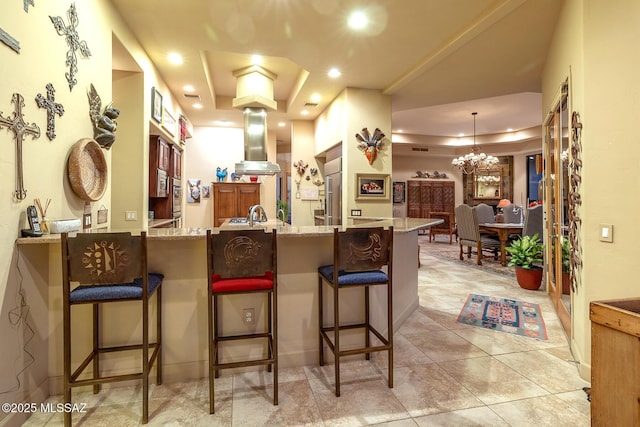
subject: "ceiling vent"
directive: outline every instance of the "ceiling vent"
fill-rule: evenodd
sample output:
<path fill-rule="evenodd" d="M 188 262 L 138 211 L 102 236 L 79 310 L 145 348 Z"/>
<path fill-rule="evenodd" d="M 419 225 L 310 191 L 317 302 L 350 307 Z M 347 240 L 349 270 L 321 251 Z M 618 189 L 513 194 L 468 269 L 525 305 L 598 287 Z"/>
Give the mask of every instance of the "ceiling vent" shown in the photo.
<path fill-rule="evenodd" d="M 318 104 L 316 103 L 306 102 L 304 105 L 304 107 L 314 108 L 318 106 Z"/>
<path fill-rule="evenodd" d="M 417 152 L 428 152 L 429 150 L 429 148 L 427 147 L 412 147 L 412 151 Z"/>
<path fill-rule="evenodd" d="M 184 97 L 188 99 L 195 100 L 199 100 L 201 99 L 199 95 L 195 94 L 184 94 Z"/>

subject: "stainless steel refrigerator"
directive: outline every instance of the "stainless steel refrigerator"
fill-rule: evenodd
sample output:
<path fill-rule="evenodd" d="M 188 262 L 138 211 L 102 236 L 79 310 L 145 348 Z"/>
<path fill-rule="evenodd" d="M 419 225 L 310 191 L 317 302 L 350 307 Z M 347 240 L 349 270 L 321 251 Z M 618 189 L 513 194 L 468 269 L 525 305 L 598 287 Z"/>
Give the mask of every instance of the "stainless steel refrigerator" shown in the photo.
<path fill-rule="evenodd" d="M 341 200 L 342 194 L 341 190 L 342 184 L 342 175 L 341 158 L 338 158 L 325 163 L 325 196 L 326 200 L 325 215 L 326 216 L 325 223 L 327 225 L 342 225 L 342 205 Z"/>

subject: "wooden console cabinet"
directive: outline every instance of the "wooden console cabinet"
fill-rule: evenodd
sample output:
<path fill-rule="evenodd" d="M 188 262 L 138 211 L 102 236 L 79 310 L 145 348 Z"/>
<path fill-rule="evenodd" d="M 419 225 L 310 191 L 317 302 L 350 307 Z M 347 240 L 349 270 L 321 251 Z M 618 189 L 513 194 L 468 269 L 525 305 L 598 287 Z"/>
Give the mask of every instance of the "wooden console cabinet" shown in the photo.
<path fill-rule="evenodd" d="M 260 183 L 253 183 L 235 182 L 231 183 L 215 182 L 212 185 L 213 209 L 213 226 L 218 227 L 227 219 L 235 217 L 247 217 L 250 207 L 260 203 Z"/>
<path fill-rule="evenodd" d="M 640 298 L 608 301 L 595 301 L 590 303 L 591 337 L 591 426 L 640 426 Z"/>

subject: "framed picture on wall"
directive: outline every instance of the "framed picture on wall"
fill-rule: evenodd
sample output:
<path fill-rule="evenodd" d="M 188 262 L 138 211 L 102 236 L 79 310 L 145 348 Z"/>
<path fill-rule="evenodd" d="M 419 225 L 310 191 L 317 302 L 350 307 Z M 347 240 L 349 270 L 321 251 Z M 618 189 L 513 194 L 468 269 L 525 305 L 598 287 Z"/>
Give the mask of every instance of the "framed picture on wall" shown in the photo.
<path fill-rule="evenodd" d="M 390 178 L 388 174 L 356 174 L 356 200 L 374 200 L 389 199 L 389 194 Z"/>
<path fill-rule="evenodd" d="M 161 93 L 154 87 L 152 89 L 152 117 L 156 122 L 161 123 L 163 116 L 163 102 Z"/>
<path fill-rule="evenodd" d="M 393 194 L 392 198 L 394 204 L 401 204 L 405 202 L 405 187 L 406 183 L 404 182 L 393 182 Z"/>

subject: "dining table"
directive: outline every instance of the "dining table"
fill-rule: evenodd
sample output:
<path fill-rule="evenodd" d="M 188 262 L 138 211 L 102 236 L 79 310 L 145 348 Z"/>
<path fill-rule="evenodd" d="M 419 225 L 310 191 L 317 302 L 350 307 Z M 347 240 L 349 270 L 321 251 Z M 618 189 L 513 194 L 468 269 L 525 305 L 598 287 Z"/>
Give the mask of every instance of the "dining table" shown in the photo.
<path fill-rule="evenodd" d="M 510 235 L 516 234 L 521 236 L 524 224 L 522 223 L 481 223 L 479 226 L 480 233 L 484 233 L 497 234 L 500 241 L 500 257 L 501 265 L 506 266 L 506 244 Z"/>

